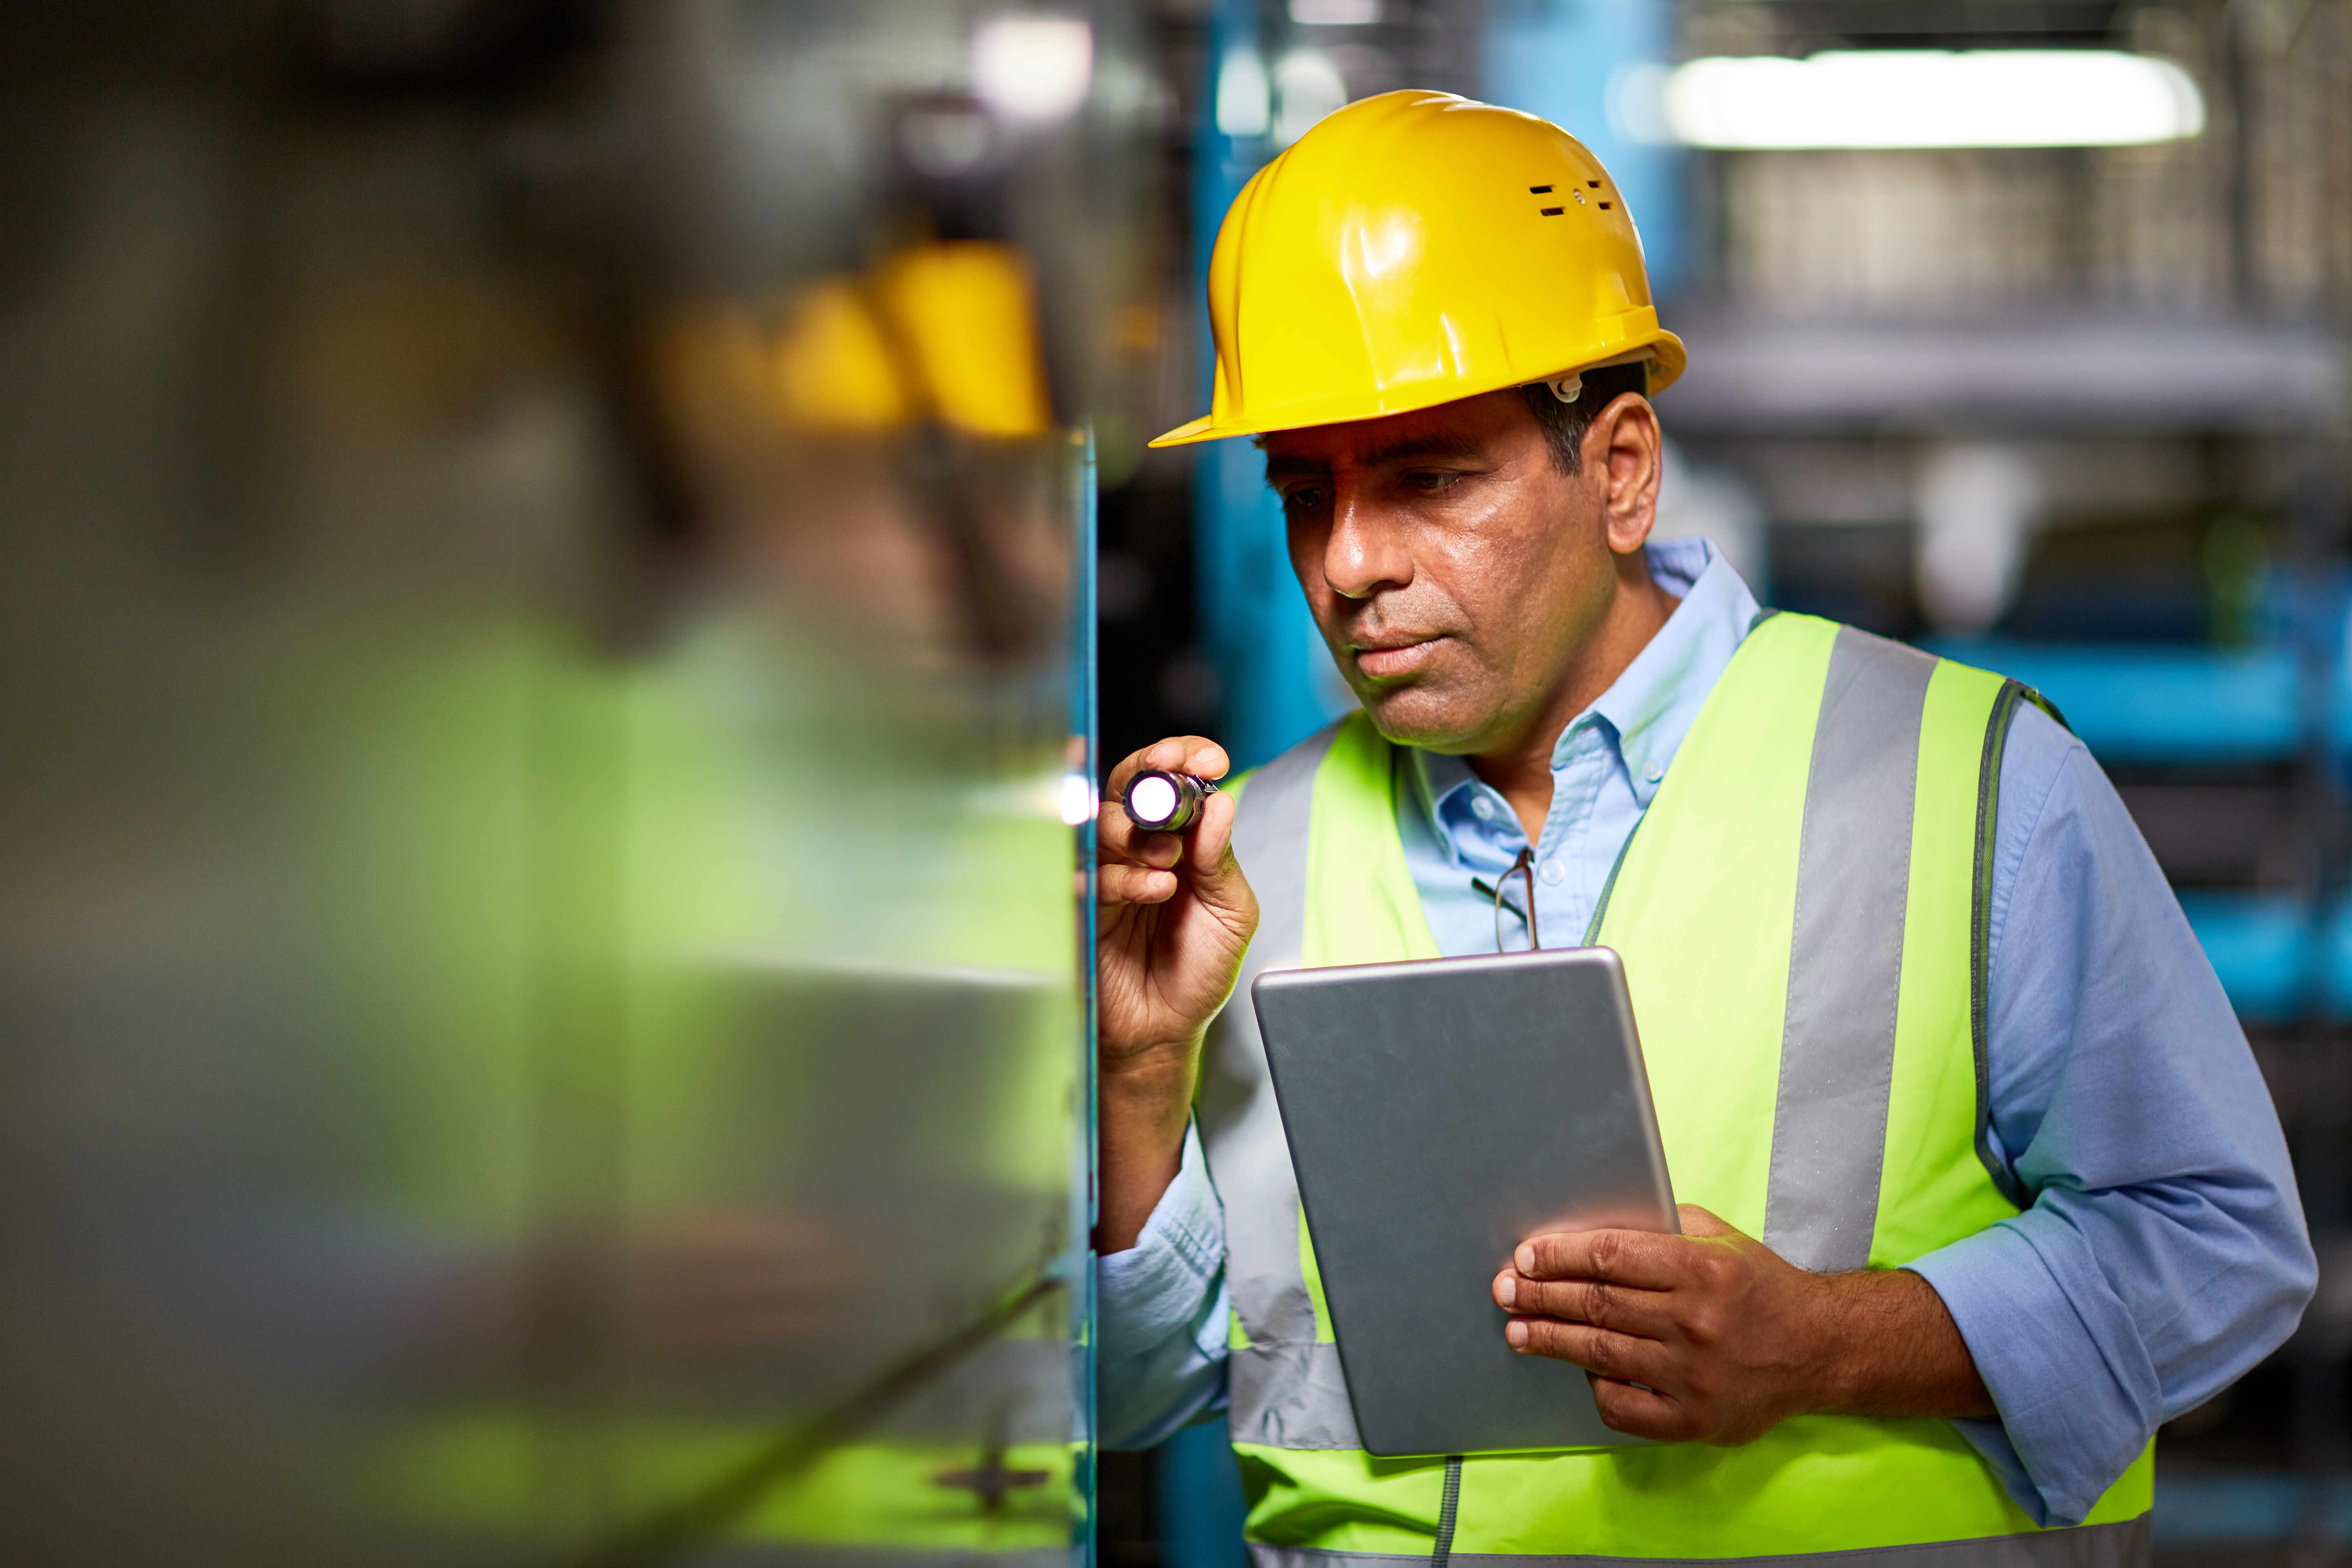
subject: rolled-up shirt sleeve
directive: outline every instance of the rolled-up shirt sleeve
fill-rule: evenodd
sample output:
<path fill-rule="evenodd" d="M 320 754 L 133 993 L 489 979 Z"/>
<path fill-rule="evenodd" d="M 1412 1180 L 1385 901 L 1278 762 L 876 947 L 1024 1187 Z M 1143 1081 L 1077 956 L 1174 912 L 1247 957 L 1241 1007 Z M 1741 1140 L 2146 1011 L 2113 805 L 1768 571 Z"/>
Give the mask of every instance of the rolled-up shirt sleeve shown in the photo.
<path fill-rule="evenodd" d="M 2081 745 L 2037 710 L 2021 711 L 2004 758 L 1997 828 L 1987 1050 L 1993 1151 L 2033 1198 L 2025 1212 L 1909 1264 L 1938 1291 L 1969 1348 L 2000 1419 L 1956 1422 L 2026 1510 L 2043 1524 L 2078 1521 L 2166 1421 L 2212 1396 L 2287 1339 L 2315 1287 L 2316 1268 L 2278 1119 L 2242 1029 L 2176 899 L 2116 793 Z"/>
<path fill-rule="evenodd" d="M 1196 1130 L 1188 1125 L 1181 1168 L 1131 1249 L 1100 1258 L 1097 1267 L 1098 1325 L 1097 1437 L 1106 1449 L 1150 1447 L 1197 1417 L 1223 1408 L 1225 1403 L 1228 1321 L 1222 1205 L 1208 1173 Z"/>

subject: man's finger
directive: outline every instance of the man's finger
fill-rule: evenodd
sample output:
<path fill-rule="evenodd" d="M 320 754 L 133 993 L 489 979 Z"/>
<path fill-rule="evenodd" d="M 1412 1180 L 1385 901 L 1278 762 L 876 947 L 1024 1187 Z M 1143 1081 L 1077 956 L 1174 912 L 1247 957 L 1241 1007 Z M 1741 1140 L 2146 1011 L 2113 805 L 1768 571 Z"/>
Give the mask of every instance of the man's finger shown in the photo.
<path fill-rule="evenodd" d="M 1687 1411 L 1672 1400 L 1635 1383 L 1588 1373 L 1597 1410 L 1606 1426 L 1621 1433 L 1664 1441 L 1686 1440 L 1694 1436 Z"/>
<path fill-rule="evenodd" d="M 1126 784 L 1135 773 L 1148 768 L 1187 773 L 1202 779 L 1222 780 L 1230 770 L 1230 760 L 1223 749 L 1215 742 L 1199 735 L 1166 738 L 1129 754 L 1113 769 L 1107 782 L 1106 798 L 1115 804 L 1123 798 Z"/>
<path fill-rule="evenodd" d="M 1663 1350 L 1654 1341 L 1578 1323 L 1570 1323 L 1549 1318 L 1514 1316 L 1506 1326 L 1505 1339 L 1514 1351 L 1568 1362 L 1593 1373 L 1650 1384 L 1658 1373 Z"/>
<path fill-rule="evenodd" d="M 1707 1238 L 1744 1234 L 1699 1205 L 1683 1204 L 1678 1205 L 1678 1220 L 1685 1236 Z"/>
<path fill-rule="evenodd" d="M 1258 900 L 1233 851 L 1233 817 L 1239 807 L 1230 795 L 1213 795 L 1202 803 L 1199 819 L 1183 836 L 1183 858 L 1180 864 L 1196 903 L 1246 941 L 1258 923 Z"/>
<path fill-rule="evenodd" d="M 1106 907 L 1130 904 L 1155 904 L 1166 901 L 1177 891 L 1178 879 L 1172 871 L 1135 866 L 1106 865 L 1099 868 L 1097 874 L 1097 903 Z"/>
<path fill-rule="evenodd" d="M 1231 852 L 1231 837 L 1239 805 L 1234 796 L 1221 794 L 1209 796 L 1202 805 L 1200 815 L 1187 834 L 1181 836 L 1180 841 L 1186 846 L 1188 859 L 1196 877 L 1211 879 L 1238 875 L 1238 866 Z"/>
<path fill-rule="evenodd" d="M 1181 835 L 1164 832 L 1139 832 L 1131 836 L 1125 857 L 1132 861 L 1158 869 L 1174 869 L 1185 857 L 1184 840 Z"/>
<path fill-rule="evenodd" d="M 1585 1323 L 1654 1339 L 1664 1339 L 1675 1328 L 1666 1292 L 1591 1279 L 1555 1281 L 1531 1279 L 1508 1269 L 1496 1279 L 1495 1297 L 1497 1304 L 1515 1313 Z"/>
<path fill-rule="evenodd" d="M 1178 864 L 1184 855 L 1188 835 L 1142 827 L 1130 821 L 1119 801 L 1107 796 L 1097 808 L 1097 859 L 1103 861 L 1127 861 L 1170 868 Z"/>
<path fill-rule="evenodd" d="M 1155 762 L 1153 765 L 1212 781 L 1223 780 L 1231 767 L 1229 756 L 1221 745 L 1203 737 L 1188 736 L 1159 743 L 1152 749 L 1157 752 L 1165 747 L 1172 747 L 1175 760 L 1171 762 Z"/>
<path fill-rule="evenodd" d="M 1117 796 L 1106 793 L 1097 807 L 1096 826 L 1097 860 L 1102 861 L 1130 859 L 1132 847 L 1147 833 L 1130 822 Z"/>
<path fill-rule="evenodd" d="M 1588 1231 L 1550 1233 L 1531 1237 L 1516 1248 L 1514 1263 L 1519 1275 L 1537 1280 L 1600 1279 L 1651 1289 L 1668 1289 L 1687 1282 L 1686 1255 L 1691 1244 L 1686 1238 L 1638 1231 L 1602 1229 Z"/>

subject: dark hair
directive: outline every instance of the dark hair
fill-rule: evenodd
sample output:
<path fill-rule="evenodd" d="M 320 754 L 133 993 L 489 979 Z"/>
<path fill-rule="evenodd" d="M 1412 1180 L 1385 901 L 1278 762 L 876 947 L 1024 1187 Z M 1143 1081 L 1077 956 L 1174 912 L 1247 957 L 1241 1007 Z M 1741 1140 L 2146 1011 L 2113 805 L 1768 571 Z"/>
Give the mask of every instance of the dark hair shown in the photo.
<path fill-rule="evenodd" d="M 1594 416 L 1618 396 L 1629 392 L 1647 395 L 1647 364 L 1636 363 L 1586 370 L 1582 374 L 1582 391 L 1573 403 L 1561 404 L 1544 382 L 1523 385 L 1516 389 L 1542 429 L 1554 466 L 1564 475 L 1574 476 L 1580 470 L 1580 446 Z"/>

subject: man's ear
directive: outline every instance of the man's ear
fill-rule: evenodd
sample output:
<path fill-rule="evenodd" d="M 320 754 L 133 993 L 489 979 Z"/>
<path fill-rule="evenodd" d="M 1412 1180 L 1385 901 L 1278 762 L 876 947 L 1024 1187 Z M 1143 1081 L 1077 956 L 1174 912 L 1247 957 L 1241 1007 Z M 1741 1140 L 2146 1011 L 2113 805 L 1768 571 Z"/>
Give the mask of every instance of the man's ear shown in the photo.
<path fill-rule="evenodd" d="M 1582 443 L 1584 467 L 1601 487 L 1601 516 L 1612 552 L 1628 556 L 1642 548 L 1654 524 L 1663 463 L 1663 434 L 1654 408 L 1642 395 L 1628 393 L 1619 395 L 1595 416 Z"/>

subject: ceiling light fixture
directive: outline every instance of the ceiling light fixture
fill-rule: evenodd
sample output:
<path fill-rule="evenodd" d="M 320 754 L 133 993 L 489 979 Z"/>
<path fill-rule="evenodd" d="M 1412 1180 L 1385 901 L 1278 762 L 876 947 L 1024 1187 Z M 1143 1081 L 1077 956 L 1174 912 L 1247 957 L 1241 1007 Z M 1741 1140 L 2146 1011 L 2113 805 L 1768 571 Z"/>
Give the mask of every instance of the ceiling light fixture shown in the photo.
<path fill-rule="evenodd" d="M 1082 19 L 1050 16 L 1011 16 L 987 21 L 975 35 L 971 50 L 971 73 L 975 92 L 989 107 L 1010 119 L 1042 122 L 1061 120 L 1075 111 L 1086 100 L 1093 76 L 1093 41 L 1090 25 Z"/>
<path fill-rule="evenodd" d="M 1776 57 L 1699 58 L 1664 74 L 1662 118 L 1676 141 L 1718 149 L 1896 149 L 2099 146 L 2161 142 L 2197 136 L 2205 126 L 2204 104 L 2196 84 L 2178 64 L 2157 57 L 2103 50 L 1829 51 L 1801 59 Z"/>
<path fill-rule="evenodd" d="M 1381 18 L 1381 0 L 1288 0 L 1289 17 L 1295 24 L 1315 26 L 1364 26 L 1378 24 Z"/>

